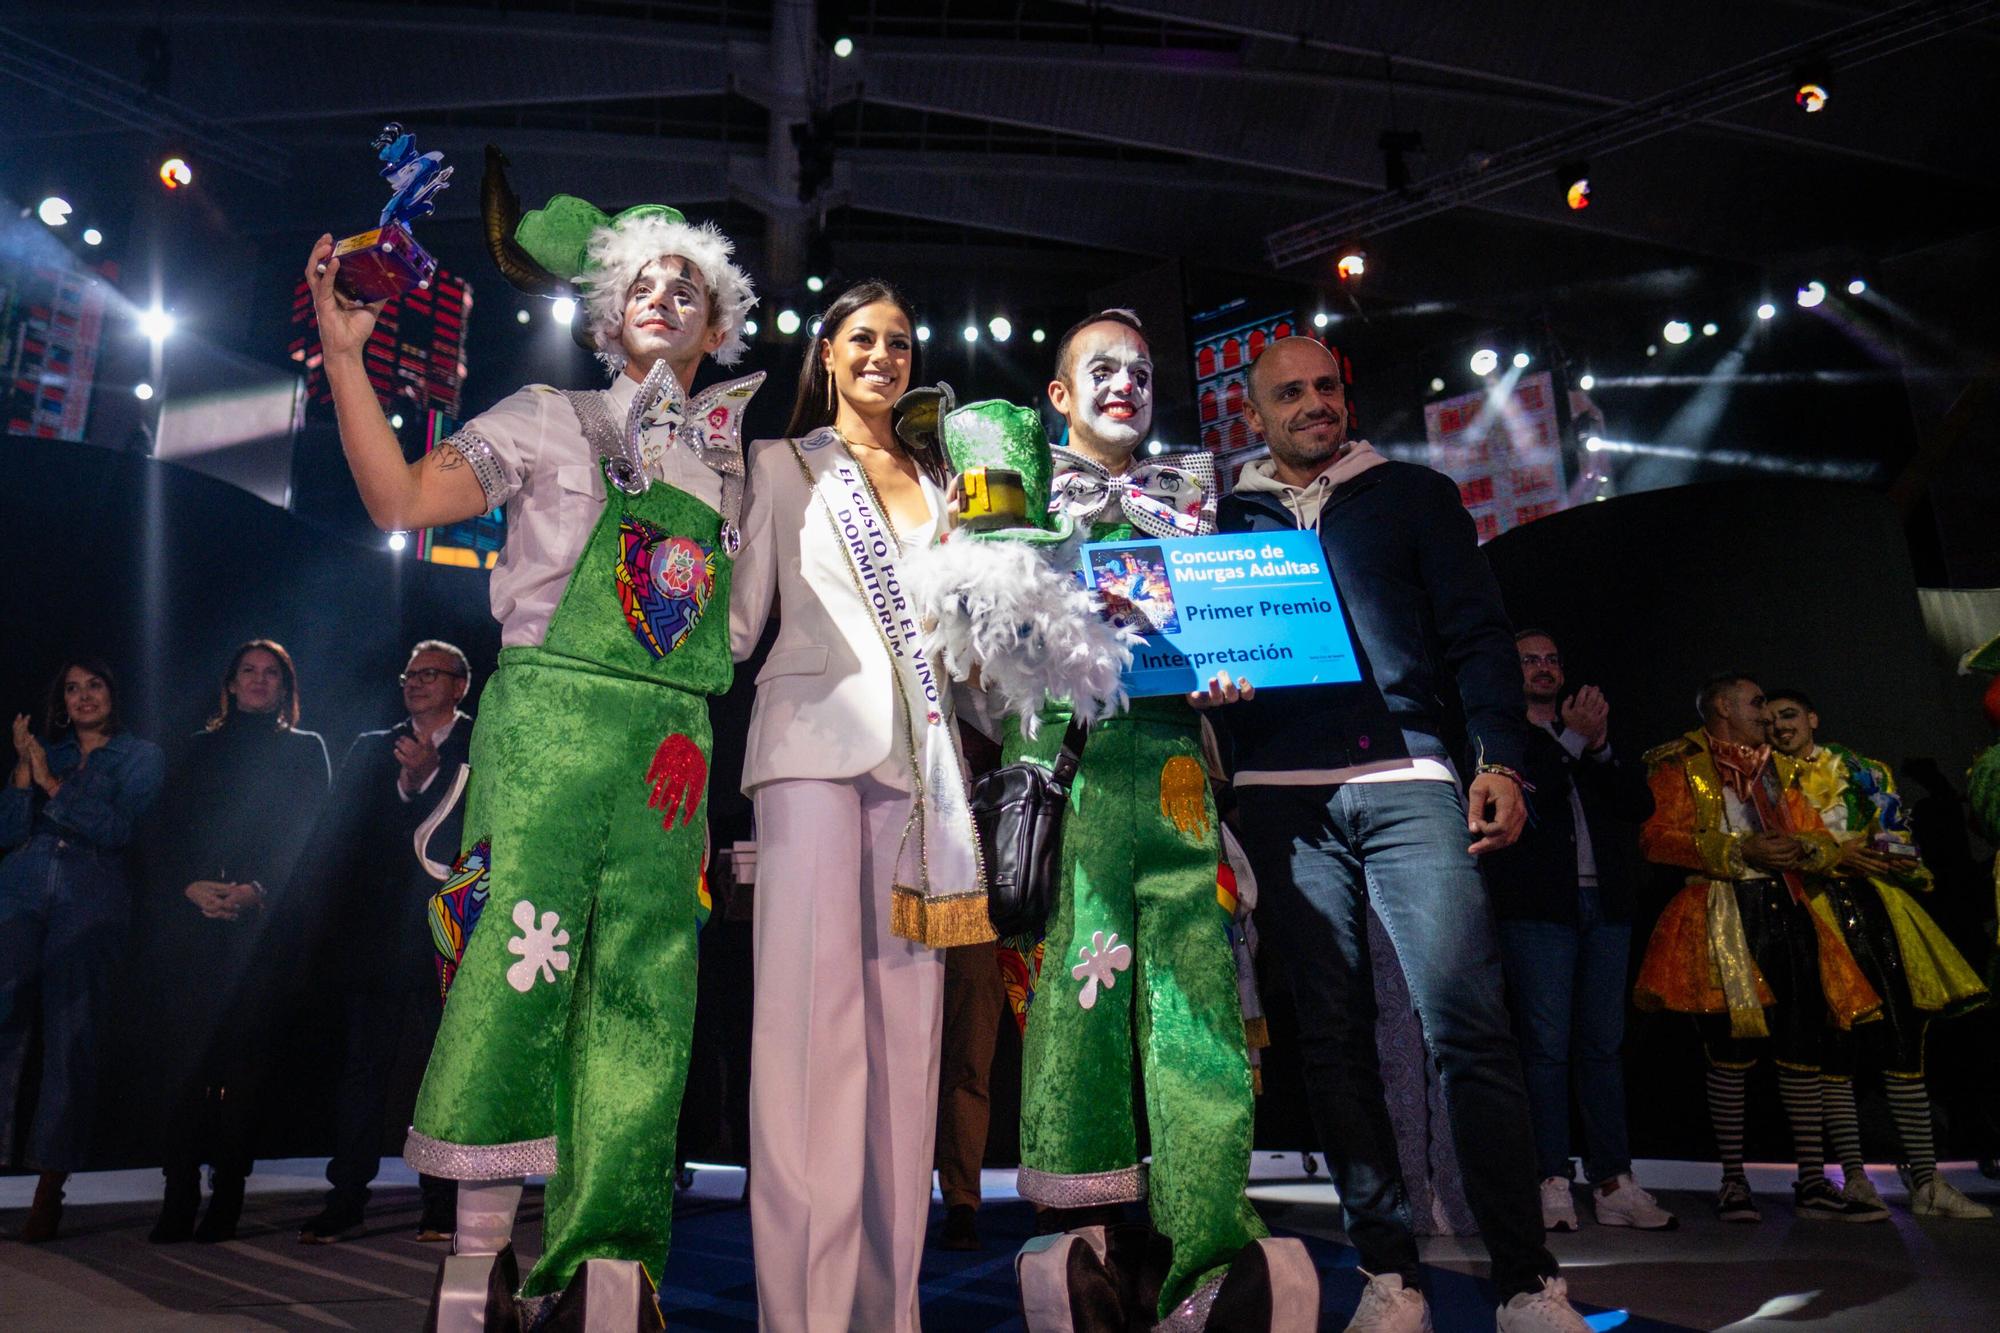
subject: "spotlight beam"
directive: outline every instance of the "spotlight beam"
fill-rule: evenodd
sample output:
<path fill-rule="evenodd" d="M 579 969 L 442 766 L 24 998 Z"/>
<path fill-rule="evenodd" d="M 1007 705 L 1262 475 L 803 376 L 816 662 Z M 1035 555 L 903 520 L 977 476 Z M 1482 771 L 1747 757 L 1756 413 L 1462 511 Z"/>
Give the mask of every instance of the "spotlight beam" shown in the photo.
<path fill-rule="evenodd" d="M 1374 236 L 1545 178 L 1563 163 L 1578 158 L 1596 158 L 1760 101 L 1795 92 L 1798 64 L 1817 58 L 1844 70 L 1987 20 L 2000 6 L 1992 0 L 1961 0 L 1943 4 L 1913 3 L 1871 16 L 1637 102 L 1621 105 L 1575 125 L 1521 143 L 1416 183 L 1410 190 L 1387 193 L 1268 234 L 1264 244 L 1273 267 L 1283 269 L 1318 258 L 1358 235 Z"/>

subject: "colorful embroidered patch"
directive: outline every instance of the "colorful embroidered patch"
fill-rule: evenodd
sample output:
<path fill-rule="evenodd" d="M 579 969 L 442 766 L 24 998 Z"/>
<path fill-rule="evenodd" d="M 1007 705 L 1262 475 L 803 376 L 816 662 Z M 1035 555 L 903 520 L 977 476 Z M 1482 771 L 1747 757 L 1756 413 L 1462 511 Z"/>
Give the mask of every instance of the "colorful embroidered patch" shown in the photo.
<path fill-rule="evenodd" d="M 430 899 L 428 916 L 433 943 L 436 950 L 441 996 L 447 993 L 463 957 L 467 942 L 488 898 L 490 881 L 489 842 L 482 839 L 458 858 L 442 888 Z"/>
<path fill-rule="evenodd" d="M 1237 913 L 1240 902 L 1236 872 L 1226 858 L 1218 862 L 1217 881 L 1217 901 L 1229 918 L 1233 919 Z"/>
<path fill-rule="evenodd" d="M 663 810 L 662 828 L 673 829 L 678 814 L 682 826 L 692 821 L 702 801 L 708 772 L 707 759 L 693 740 L 683 733 L 673 733 L 662 741 L 653 758 L 646 779 L 651 788 L 648 804 L 652 808 Z"/>
<path fill-rule="evenodd" d="M 705 862 L 698 877 L 696 889 L 696 924 L 698 932 L 704 927 L 712 915 L 714 906 Z"/>
<path fill-rule="evenodd" d="M 653 658 L 662 658 L 685 642 L 698 624 L 714 591 L 718 560 L 714 550 L 685 537 L 672 536 L 646 521 L 627 515 L 621 519 L 619 531 L 619 560 L 615 575 L 620 603 L 631 630 Z"/>
<path fill-rule="evenodd" d="M 1010 1007 L 1020 1032 L 1024 1034 L 1029 1010 L 1033 1001 L 1046 943 L 1038 939 L 1027 952 L 1006 943 L 997 943 L 995 947 L 1004 987 Z"/>
<path fill-rule="evenodd" d="M 1199 762 L 1188 755 L 1176 755 L 1165 762 L 1160 775 L 1160 813 L 1185 836 L 1204 837 L 1210 830 L 1210 817 L 1206 800 L 1207 778 Z"/>

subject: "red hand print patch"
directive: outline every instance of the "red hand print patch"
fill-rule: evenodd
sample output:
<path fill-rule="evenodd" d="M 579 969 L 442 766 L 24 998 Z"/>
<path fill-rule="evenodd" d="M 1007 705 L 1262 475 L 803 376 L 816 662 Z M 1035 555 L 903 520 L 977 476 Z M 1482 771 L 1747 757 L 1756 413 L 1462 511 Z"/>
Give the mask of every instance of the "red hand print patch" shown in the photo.
<path fill-rule="evenodd" d="M 652 790 L 648 803 L 650 807 L 663 810 L 662 828 L 675 828 L 677 813 L 682 826 L 692 821 L 701 803 L 707 779 L 707 760 L 693 740 L 683 733 L 674 733 L 663 739 L 653 758 L 646 778 Z"/>

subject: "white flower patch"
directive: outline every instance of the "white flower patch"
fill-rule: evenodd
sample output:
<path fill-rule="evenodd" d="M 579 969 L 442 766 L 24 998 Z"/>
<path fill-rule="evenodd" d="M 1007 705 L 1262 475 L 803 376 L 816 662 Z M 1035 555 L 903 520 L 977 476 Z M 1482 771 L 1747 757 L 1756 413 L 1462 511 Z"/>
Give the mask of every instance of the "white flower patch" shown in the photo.
<path fill-rule="evenodd" d="M 1090 944 L 1079 948 L 1080 963 L 1071 969 L 1072 978 L 1085 982 L 1078 996 L 1079 1007 L 1088 1010 L 1094 1007 L 1100 983 L 1107 991 L 1115 985 L 1115 974 L 1130 968 L 1132 952 L 1129 946 L 1118 943 L 1117 932 L 1095 931 Z"/>
<path fill-rule="evenodd" d="M 524 899 L 516 903 L 512 913 L 513 922 L 524 934 L 507 942 L 508 951 L 520 956 L 520 960 L 507 969 L 507 980 L 514 989 L 525 994 L 534 986 L 537 977 L 552 984 L 558 972 L 568 971 L 569 955 L 563 948 L 570 940 L 569 932 L 559 929 L 559 916 L 555 911 L 542 912 L 540 927 L 536 927 L 536 911 L 531 902 Z"/>

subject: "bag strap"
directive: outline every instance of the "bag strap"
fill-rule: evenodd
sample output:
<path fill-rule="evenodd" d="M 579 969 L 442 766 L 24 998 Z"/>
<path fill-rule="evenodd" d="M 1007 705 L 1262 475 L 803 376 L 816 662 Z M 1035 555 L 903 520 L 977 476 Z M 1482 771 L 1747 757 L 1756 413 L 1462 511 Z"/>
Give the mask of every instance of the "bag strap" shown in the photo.
<path fill-rule="evenodd" d="M 1066 793 L 1069 789 L 1079 767 L 1081 754 L 1086 744 L 1089 731 L 1089 723 L 1083 718 L 1073 716 L 1061 743 L 1061 748 L 1053 768 L 1052 776 L 1055 783 Z"/>

